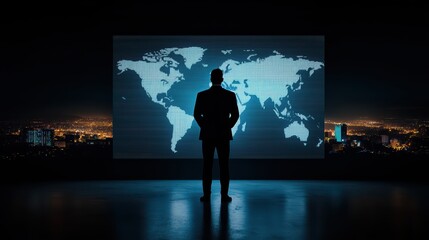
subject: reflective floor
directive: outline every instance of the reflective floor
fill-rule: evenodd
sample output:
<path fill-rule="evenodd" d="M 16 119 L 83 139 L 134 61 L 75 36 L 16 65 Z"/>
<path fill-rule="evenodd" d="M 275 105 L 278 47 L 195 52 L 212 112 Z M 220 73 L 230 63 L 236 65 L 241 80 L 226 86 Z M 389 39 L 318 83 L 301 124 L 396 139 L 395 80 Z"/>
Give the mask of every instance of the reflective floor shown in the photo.
<path fill-rule="evenodd" d="M 0 219 L 1 226 L 0 239 L 122 239 L 126 240 L 139 239 L 319 239 L 429 239 L 429 190 L 427 186 L 408 183 L 358 182 L 336 181 L 231 181 L 230 195 L 233 199 L 231 203 L 220 203 L 220 186 L 217 180 L 213 182 L 212 203 L 205 204 L 198 201 L 201 194 L 201 181 L 187 180 L 162 181 L 96 181 L 18 184 L 1 186 Z"/>

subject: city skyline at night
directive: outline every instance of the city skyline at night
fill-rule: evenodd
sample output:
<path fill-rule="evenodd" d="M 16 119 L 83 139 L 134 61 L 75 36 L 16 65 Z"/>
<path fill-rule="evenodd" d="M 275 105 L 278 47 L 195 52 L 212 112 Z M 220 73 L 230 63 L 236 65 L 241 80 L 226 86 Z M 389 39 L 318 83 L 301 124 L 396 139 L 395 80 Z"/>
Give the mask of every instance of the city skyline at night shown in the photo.
<path fill-rule="evenodd" d="M 4 151 L 0 157 L 7 160 L 43 157 L 63 159 L 78 156 L 75 150 L 80 148 L 82 152 L 91 151 L 101 151 L 101 153 L 111 155 L 112 140 L 114 142 L 112 119 L 107 117 L 92 117 L 90 118 L 74 118 L 59 120 L 45 120 L 37 119 L 21 121 L 0 121 L 0 146 Z M 426 157 L 429 152 L 428 142 L 429 136 L 429 121 L 425 121 L 413 119 L 386 119 L 382 120 L 366 119 L 359 119 L 344 121 L 335 121 L 327 119 L 324 127 L 325 159 L 342 158 L 363 160 L 368 158 L 403 157 L 407 154 L 403 161 L 416 158 Z M 337 139 L 337 126 L 347 126 L 341 128 L 341 141 Z M 45 134 L 50 133 L 47 137 L 51 139 L 47 142 Z"/>

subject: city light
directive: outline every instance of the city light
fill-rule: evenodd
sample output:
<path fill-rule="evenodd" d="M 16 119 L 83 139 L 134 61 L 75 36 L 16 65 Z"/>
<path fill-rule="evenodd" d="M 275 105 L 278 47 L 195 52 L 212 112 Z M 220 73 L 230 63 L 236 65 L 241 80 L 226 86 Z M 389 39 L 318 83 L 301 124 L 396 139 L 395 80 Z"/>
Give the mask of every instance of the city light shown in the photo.
<path fill-rule="evenodd" d="M 108 117 L 87 117 L 67 120 L 40 120 L 12 121 L 0 121 L 0 146 L 3 150 L 0 154 L 0 159 L 11 159 L 41 157 L 64 157 L 74 153 L 66 153 L 68 149 L 76 147 L 91 148 L 98 146 L 105 149 L 111 149 L 113 140 L 113 128 L 112 119 Z M 335 121 L 326 119 L 324 139 L 327 158 L 340 154 L 349 153 L 348 157 L 357 156 L 363 153 L 378 157 L 385 156 L 393 156 L 392 154 L 399 152 L 411 154 L 415 156 L 429 156 L 429 121 L 408 119 L 366 120 L 359 119 L 351 121 Z M 341 131 L 335 131 L 335 126 L 343 126 L 347 126 Z M 110 150 L 103 150 L 107 155 L 111 154 Z M 340 139 L 335 135 L 341 134 Z"/>
<path fill-rule="evenodd" d="M 429 154 L 429 137 L 428 135 L 429 121 L 410 119 L 388 119 L 380 120 L 359 119 L 355 120 L 341 121 L 325 120 L 325 142 L 328 147 L 328 155 L 331 153 L 343 153 L 348 151 L 356 154 L 365 152 L 375 154 L 373 153 L 388 155 L 397 152 L 405 152 L 417 154 Z M 346 133 L 341 133 L 341 137 L 336 136 L 339 132 L 339 126 L 347 125 Z M 345 140 L 342 136 L 346 135 Z"/>

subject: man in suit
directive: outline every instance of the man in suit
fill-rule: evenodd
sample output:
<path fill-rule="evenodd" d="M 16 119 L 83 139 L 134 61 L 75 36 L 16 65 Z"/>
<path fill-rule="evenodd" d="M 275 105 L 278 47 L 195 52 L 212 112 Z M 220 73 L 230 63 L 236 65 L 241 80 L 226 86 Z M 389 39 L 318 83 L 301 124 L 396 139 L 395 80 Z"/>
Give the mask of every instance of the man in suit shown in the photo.
<path fill-rule="evenodd" d="M 202 140 L 203 164 L 203 196 L 199 199 L 202 201 L 210 201 L 212 178 L 212 172 L 214 153 L 216 148 L 219 161 L 221 192 L 221 200 L 224 202 L 229 202 L 233 199 L 228 195 L 230 177 L 229 170 L 230 140 L 233 140 L 231 128 L 235 125 L 239 118 L 239 114 L 236 97 L 235 93 L 220 87 L 223 80 L 223 73 L 221 69 L 215 69 L 211 71 L 211 81 L 212 85 L 209 89 L 199 92 L 197 96 L 194 111 L 194 117 L 200 128 L 200 132 L 199 139 Z"/>

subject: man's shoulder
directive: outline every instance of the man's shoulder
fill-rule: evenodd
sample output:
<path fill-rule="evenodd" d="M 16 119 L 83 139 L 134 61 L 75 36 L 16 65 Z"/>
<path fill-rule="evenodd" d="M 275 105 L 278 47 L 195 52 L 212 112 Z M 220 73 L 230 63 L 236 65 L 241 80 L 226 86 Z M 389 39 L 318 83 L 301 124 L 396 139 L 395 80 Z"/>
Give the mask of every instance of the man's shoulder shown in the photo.
<path fill-rule="evenodd" d="M 198 95 L 203 95 L 208 93 L 209 91 L 209 89 L 208 89 L 198 92 Z"/>
<path fill-rule="evenodd" d="M 235 93 L 233 91 L 222 88 L 225 93 L 231 95 L 235 95 Z"/>
<path fill-rule="evenodd" d="M 219 93 L 219 92 L 226 95 L 226 94 L 230 95 L 234 95 L 235 97 L 235 93 L 232 91 L 228 90 L 224 88 L 218 87 L 220 88 L 216 89 L 211 88 L 198 92 L 198 95 L 208 95 L 216 93 L 216 92 Z"/>

